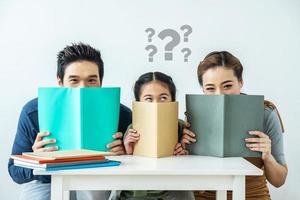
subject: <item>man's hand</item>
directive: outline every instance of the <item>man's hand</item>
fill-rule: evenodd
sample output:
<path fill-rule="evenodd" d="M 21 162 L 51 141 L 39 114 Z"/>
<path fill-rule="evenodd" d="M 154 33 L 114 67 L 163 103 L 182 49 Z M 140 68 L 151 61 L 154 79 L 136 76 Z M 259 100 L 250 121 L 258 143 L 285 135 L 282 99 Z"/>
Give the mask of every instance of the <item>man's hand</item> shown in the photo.
<path fill-rule="evenodd" d="M 124 155 L 125 153 L 124 144 L 123 146 L 122 136 L 123 136 L 122 132 L 118 132 L 114 134 L 113 137 L 116 140 L 111 143 L 107 145 L 107 148 L 111 149 L 108 151 L 115 153 L 117 155 Z"/>
<path fill-rule="evenodd" d="M 43 140 L 41 139 L 45 136 L 47 136 L 51 133 L 47 132 L 39 132 L 32 147 L 32 150 L 35 152 L 48 152 L 58 150 L 58 146 L 44 147 L 44 146 L 48 144 L 52 144 L 56 143 L 56 140 L 54 139 Z"/>

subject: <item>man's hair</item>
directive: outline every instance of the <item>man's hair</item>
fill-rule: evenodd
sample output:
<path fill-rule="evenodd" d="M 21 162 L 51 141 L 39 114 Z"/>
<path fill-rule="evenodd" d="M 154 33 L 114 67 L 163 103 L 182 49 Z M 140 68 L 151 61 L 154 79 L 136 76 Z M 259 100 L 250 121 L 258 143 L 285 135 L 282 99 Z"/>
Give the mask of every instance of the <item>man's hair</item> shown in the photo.
<path fill-rule="evenodd" d="M 102 81 L 104 73 L 104 65 L 102 60 L 100 51 L 90 46 L 90 45 L 79 42 L 80 43 L 72 43 L 72 45 L 68 46 L 66 46 L 63 50 L 58 53 L 57 58 L 57 77 L 63 81 L 64 76 L 66 67 L 73 62 L 80 61 L 88 61 L 92 62 L 96 64 L 98 68 L 100 82 L 102 83 Z"/>

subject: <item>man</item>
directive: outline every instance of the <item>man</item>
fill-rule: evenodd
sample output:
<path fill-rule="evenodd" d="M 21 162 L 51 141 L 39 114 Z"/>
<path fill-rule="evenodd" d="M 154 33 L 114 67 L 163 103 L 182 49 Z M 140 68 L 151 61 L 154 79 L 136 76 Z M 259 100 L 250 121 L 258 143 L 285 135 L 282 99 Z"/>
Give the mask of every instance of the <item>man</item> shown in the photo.
<path fill-rule="evenodd" d="M 81 87 L 101 87 L 103 79 L 104 71 L 103 63 L 100 52 L 92 47 L 83 43 L 79 43 L 66 46 L 62 51 L 58 53 L 57 64 L 57 80 L 60 87 L 80 88 Z M 16 134 L 12 149 L 12 155 L 33 151 L 54 151 L 58 149 L 58 146 L 45 147 L 46 144 L 51 144 L 56 142 L 55 139 L 42 140 L 44 136 L 51 134 L 47 132 L 39 132 L 38 117 L 38 104 L 37 97 L 27 103 L 23 108 L 20 116 Z M 33 171 L 30 169 L 14 166 L 12 159 L 10 159 L 8 165 L 9 174 L 16 183 L 22 184 L 21 199 L 50 199 L 50 188 L 51 176 L 37 176 L 33 175 Z M 120 155 L 125 153 L 122 141 L 122 137 L 128 126 L 131 122 L 131 113 L 130 109 L 121 104 L 120 107 L 120 112 L 118 132 L 113 135 L 114 141 L 106 146 L 111 149 L 110 151 Z M 89 192 L 81 191 L 77 193 L 77 199 L 107 199 L 110 194 L 110 191 L 99 191 Z"/>

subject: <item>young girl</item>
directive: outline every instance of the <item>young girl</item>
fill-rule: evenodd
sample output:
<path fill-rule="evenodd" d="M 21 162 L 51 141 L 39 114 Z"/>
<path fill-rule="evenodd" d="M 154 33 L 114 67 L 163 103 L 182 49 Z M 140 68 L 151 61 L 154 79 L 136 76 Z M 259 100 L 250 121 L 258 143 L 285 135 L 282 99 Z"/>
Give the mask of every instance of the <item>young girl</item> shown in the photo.
<path fill-rule="evenodd" d="M 135 84 L 134 89 L 134 93 L 136 101 L 147 102 L 170 102 L 175 101 L 176 95 L 176 88 L 174 83 L 171 77 L 163 73 L 159 72 L 149 72 L 139 77 Z M 121 199 L 152 199 L 150 200 L 167 199 L 179 200 L 186 199 L 184 200 L 194 199 L 193 193 L 189 191 L 122 191 L 121 194 Z M 127 155 L 133 153 L 135 143 L 137 143 L 140 137 L 139 133 L 130 126 L 124 136 L 124 144 Z M 183 134 L 195 136 L 191 131 L 187 129 L 183 121 L 179 120 L 178 124 L 179 128 L 178 135 L 180 139 Z M 181 143 L 177 143 L 174 149 L 174 155 L 184 155 L 188 153 L 183 147 Z M 196 141 L 193 137 L 191 141 Z"/>
<path fill-rule="evenodd" d="M 258 167 L 264 170 L 264 176 L 250 176 L 246 177 L 246 199 L 271 199 L 266 180 L 276 187 L 279 187 L 284 184 L 287 174 L 287 166 L 285 160 L 283 149 L 283 128 L 279 114 L 275 106 L 271 102 L 265 101 L 264 126 L 263 132 L 253 130 L 248 134 L 258 136 L 255 138 L 249 138 L 245 140 L 245 145 L 252 151 L 262 152 L 261 158 L 244 158 L 246 159 Z M 198 67 L 198 79 L 204 93 L 208 95 L 221 94 L 242 94 L 241 91 L 243 84 L 243 80 L 242 76 L 243 68 L 239 60 L 230 53 L 225 51 L 213 52 L 207 55 Z M 196 194 L 196 199 L 215 199 L 215 193 L 206 191 L 208 192 L 200 192 Z M 192 136 L 184 133 L 183 139 L 190 140 Z M 228 199 L 231 199 L 231 193 L 228 191 Z"/>

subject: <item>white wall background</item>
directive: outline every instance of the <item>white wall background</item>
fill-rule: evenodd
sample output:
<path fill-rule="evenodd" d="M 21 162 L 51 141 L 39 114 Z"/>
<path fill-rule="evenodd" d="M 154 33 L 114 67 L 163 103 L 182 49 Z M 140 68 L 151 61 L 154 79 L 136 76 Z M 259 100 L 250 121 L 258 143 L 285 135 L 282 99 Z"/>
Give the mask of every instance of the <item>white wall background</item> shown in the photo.
<path fill-rule="evenodd" d="M 209 52 L 215 50 L 228 50 L 238 57 L 244 65 L 244 92 L 251 94 L 263 94 L 277 105 L 285 122 L 285 151 L 289 169 L 289 174 L 285 185 L 280 188 L 271 188 L 273 199 L 300 199 L 300 184 L 299 134 L 300 96 L 299 84 L 300 30 L 300 1 L 294 0 L 254 0 L 250 1 L 228 0 L 224 1 L 214 0 L 189 1 L 161 0 L 144 1 L 140 0 L 122 1 L 111 0 L 103 1 L 81 1 L 77 0 L 63 1 L 28 1 L 0 0 L 0 79 L 1 83 L 0 114 L 0 199 L 18 199 L 19 185 L 15 184 L 10 178 L 7 171 L 7 163 L 14 137 L 19 113 L 23 105 L 32 98 L 36 97 L 38 86 L 56 86 L 56 53 L 68 44 L 80 41 L 88 43 L 101 50 L 105 64 L 104 86 L 122 86 L 122 102 L 129 106 L 133 97 L 132 86 L 137 77 L 147 71 L 160 71 L 165 72 L 172 76 L 178 88 L 178 99 L 180 103 L 181 117 L 184 110 L 184 94 L 189 93 L 200 93 L 200 88 L 197 82 L 196 70 L 199 62 Z M 147 61 L 148 52 L 144 49 L 147 44 L 147 37 L 146 28 L 151 27 L 158 32 L 167 28 L 179 29 L 184 23 L 193 26 L 193 31 L 189 38 L 190 42 L 185 45 L 182 41 L 174 50 L 174 61 L 163 61 L 163 50 L 168 40 L 163 41 L 157 38 L 157 33 L 153 38 L 153 42 L 159 49 L 152 64 Z M 179 51 L 185 46 L 193 50 L 187 63 L 183 62 L 183 54 Z"/>

